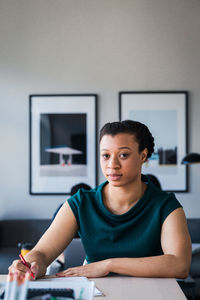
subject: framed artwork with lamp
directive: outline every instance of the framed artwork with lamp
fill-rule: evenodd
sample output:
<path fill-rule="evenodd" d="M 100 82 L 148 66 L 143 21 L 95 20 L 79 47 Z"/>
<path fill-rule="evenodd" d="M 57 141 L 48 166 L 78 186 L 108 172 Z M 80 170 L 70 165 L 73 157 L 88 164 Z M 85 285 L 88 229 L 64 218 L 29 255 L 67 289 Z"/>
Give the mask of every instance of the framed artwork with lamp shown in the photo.
<path fill-rule="evenodd" d="M 163 190 L 171 192 L 188 192 L 188 168 L 180 164 L 182 159 L 186 155 L 187 151 L 188 137 L 187 133 L 188 115 L 188 91 L 123 91 L 119 93 L 119 119 L 121 120 L 130 119 L 141 122 L 148 126 L 154 137 L 155 141 L 155 147 L 154 152 L 148 162 L 144 164 L 142 170 L 143 174 L 152 174 L 156 176 L 161 184 Z"/>
<path fill-rule="evenodd" d="M 40 95 L 29 95 L 30 133 L 29 139 L 30 157 L 30 194 L 35 195 L 65 195 L 70 194 L 71 187 L 81 182 L 84 182 L 92 187 L 96 186 L 97 173 L 96 172 L 96 144 L 97 110 L 97 94 L 45 94 Z"/>

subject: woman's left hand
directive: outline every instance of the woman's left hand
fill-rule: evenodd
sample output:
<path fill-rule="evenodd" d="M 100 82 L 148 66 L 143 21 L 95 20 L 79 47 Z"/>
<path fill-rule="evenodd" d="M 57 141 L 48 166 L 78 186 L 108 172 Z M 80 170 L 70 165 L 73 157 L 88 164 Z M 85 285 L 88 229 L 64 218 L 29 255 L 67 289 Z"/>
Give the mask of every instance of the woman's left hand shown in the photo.
<path fill-rule="evenodd" d="M 109 270 L 109 260 L 107 259 L 108 260 L 104 260 L 97 262 L 88 264 L 81 266 L 70 268 L 69 268 L 62 272 L 57 273 L 56 276 L 61 277 L 68 277 L 82 276 L 92 278 L 99 277 L 103 277 L 108 275 L 110 271 Z"/>

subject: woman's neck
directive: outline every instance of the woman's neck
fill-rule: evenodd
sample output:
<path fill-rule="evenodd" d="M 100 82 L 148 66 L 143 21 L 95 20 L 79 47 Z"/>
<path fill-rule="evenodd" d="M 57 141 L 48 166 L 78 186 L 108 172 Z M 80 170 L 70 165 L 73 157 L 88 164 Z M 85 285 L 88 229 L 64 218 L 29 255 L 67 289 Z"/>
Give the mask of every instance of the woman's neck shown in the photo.
<path fill-rule="evenodd" d="M 104 204 L 109 211 L 116 214 L 122 214 L 126 212 L 134 206 L 143 195 L 146 189 L 146 184 L 141 181 L 141 178 L 138 182 L 129 184 L 130 185 L 116 187 L 108 183 L 104 188 L 103 193 L 103 200 Z"/>

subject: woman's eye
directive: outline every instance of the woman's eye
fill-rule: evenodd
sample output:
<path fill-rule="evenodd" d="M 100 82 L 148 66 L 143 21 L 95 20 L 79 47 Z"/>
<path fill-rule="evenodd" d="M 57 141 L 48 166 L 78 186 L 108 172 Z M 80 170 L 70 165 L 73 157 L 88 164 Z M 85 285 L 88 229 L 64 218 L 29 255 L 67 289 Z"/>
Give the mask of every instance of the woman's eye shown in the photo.
<path fill-rule="evenodd" d="M 105 159 L 108 159 L 109 158 L 109 154 L 104 154 L 101 156 Z"/>
<path fill-rule="evenodd" d="M 123 158 L 127 158 L 128 156 L 128 154 L 127 153 L 124 153 L 120 154 L 120 157 Z"/>

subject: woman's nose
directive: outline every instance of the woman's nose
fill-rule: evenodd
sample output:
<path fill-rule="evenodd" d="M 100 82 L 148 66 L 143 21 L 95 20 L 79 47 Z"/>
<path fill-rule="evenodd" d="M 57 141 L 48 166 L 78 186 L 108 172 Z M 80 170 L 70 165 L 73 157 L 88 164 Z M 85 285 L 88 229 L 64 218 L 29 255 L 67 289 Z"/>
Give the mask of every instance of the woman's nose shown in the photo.
<path fill-rule="evenodd" d="M 116 168 L 120 166 L 120 165 L 119 161 L 117 157 L 112 157 L 109 159 L 108 166 L 108 167 L 112 168 Z"/>

